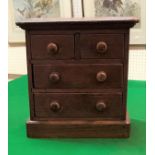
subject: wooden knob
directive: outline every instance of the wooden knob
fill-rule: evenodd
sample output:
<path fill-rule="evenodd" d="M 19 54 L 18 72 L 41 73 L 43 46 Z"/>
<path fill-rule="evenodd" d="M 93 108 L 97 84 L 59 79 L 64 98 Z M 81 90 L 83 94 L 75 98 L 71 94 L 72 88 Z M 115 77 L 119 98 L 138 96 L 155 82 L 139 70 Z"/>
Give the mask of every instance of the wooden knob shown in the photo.
<path fill-rule="evenodd" d="M 105 110 L 107 106 L 106 105 L 103 101 L 100 101 L 96 103 L 96 110 L 100 112 L 104 111 Z"/>
<path fill-rule="evenodd" d="M 57 54 L 58 52 L 58 46 L 54 43 L 49 43 L 47 47 L 47 49 L 48 53 L 53 54 Z"/>
<path fill-rule="evenodd" d="M 56 101 L 52 101 L 50 104 L 50 108 L 53 112 L 57 112 L 60 111 L 61 107 L 59 103 Z"/>
<path fill-rule="evenodd" d="M 59 73 L 56 72 L 52 72 L 49 76 L 50 81 L 55 83 L 59 81 L 60 80 L 60 76 Z"/>
<path fill-rule="evenodd" d="M 98 82 L 104 82 L 107 78 L 107 74 L 103 71 L 101 71 L 97 73 L 96 78 Z"/>
<path fill-rule="evenodd" d="M 107 51 L 108 47 L 106 43 L 102 41 L 101 41 L 97 43 L 96 48 L 97 52 L 100 53 L 105 53 Z"/>

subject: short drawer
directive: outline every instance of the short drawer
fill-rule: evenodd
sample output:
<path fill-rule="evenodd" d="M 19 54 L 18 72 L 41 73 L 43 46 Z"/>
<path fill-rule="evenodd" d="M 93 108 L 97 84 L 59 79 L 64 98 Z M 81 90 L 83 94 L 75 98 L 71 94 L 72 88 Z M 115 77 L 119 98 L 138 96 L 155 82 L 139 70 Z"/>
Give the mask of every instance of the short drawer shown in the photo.
<path fill-rule="evenodd" d="M 70 59 L 74 57 L 74 36 L 72 35 L 31 35 L 31 49 L 32 59 Z"/>
<path fill-rule="evenodd" d="M 115 58 L 119 58 L 117 59 L 123 58 L 124 52 L 124 35 L 122 34 L 85 34 L 80 36 L 80 48 L 81 58 Z"/>
<path fill-rule="evenodd" d="M 44 93 L 38 93 L 34 94 L 35 106 L 35 117 L 46 118 L 93 118 L 108 119 L 112 118 L 116 118 L 116 119 L 121 117 L 122 108 L 122 94 L 118 92 L 114 94 L 110 93 Z"/>
<path fill-rule="evenodd" d="M 41 89 L 77 89 L 75 88 L 81 89 L 90 88 L 92 89 L 97 88 L 102 89 L 107 88 L 105 89 L 116 88 L 121 88 L 123 85 L 123 65 L 121 64 L 56 64 L 58 65 L 52 64 L 49 64 L 45 65 L 34 65 L 33 68 L 34 88 Z"/>

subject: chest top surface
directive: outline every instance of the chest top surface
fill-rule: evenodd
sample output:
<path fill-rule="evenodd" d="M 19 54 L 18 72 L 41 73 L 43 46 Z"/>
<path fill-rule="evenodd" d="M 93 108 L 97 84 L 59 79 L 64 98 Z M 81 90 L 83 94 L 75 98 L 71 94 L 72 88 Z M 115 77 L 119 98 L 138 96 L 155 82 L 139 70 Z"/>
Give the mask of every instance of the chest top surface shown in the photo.
<path fill-rule="evenodd" d="M 41 18 L 36 18 L 28 19 L 20 21 L 17 21 L 16 24 L 17 25 L 24 29 L 28 30 L 29 29 L 52 29 L 75 29 L 80 27 L 82 29 L 102 28 L 130 28 L 132 27 L 139 21 L 138 18 L 134 17 L 101 17 L 99 18 L 47 18 L 49 19 Z"/>

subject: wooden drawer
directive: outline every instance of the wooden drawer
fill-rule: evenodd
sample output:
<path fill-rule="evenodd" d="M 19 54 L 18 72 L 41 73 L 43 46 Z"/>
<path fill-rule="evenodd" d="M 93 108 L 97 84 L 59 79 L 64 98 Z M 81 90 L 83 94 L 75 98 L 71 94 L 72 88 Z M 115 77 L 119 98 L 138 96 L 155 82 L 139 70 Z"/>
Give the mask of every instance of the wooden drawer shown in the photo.
<path fill-rule="evenodd" d="M 70 59 L 74 57 L 74 36 L 72 35 L 31 35 L 31 49 L 32 59 Z"/>
<path fill-rule="evenodd" d="M 95 118 L 101 119 L 112 118 L 116 119 L 121 117 L 122 105 L 122 94 L 118 92 L 118 93 L 115 94 L 111 93 L 64 93 L 38 93 L 34 94 L 35 106 L 35 115 L 36 117 L 47 118 Z"/>
<path fill-rule="evenodd" d="M 97 88 L 102 89 L 121 88 L 123 85 L 123 68 L 122 64 L 64 64 L 56 64 L 58 65 L 52 64 L 48 64 L 46 65 L 34 65 L 33 68 L 34 84 L 34 88 L 41 89 L 77 89 L 75 88 L 84 89 L 84 88 L 91 89 Z"/>
<path fill-rule="evenodd" d="M 124 35 L 122 34 L 85 34 L 80 36 L 80 48 L 81 58 L 119 58 L 123 58 L 124 54 Z"/>

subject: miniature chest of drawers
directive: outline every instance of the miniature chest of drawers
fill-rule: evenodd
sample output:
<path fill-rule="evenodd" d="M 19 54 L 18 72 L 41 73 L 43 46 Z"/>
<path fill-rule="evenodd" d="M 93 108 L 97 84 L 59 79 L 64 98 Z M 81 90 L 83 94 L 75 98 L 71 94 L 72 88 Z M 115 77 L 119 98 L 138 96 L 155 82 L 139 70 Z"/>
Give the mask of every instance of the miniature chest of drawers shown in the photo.
<path fill-rule="evenodd" d="M 129 37 L 129 30 L 138 20 L 133 17 L 122 17 L 118 18 L 99 18 L 89 19 L 85 18 L 79 19 L 74 19 L 44 20 L 46 19 L 27 20 L 15 23 L 26 31 L 27 64 L 28 72 L 30 107 L 30 119 L 27 123 L 27 133 L 28 137 L 44 138 L 57 137 L 128 137 L 130 129 L 130 122 L 128 117 L 126 108 L 127 96 L 128 59 Z"/>

